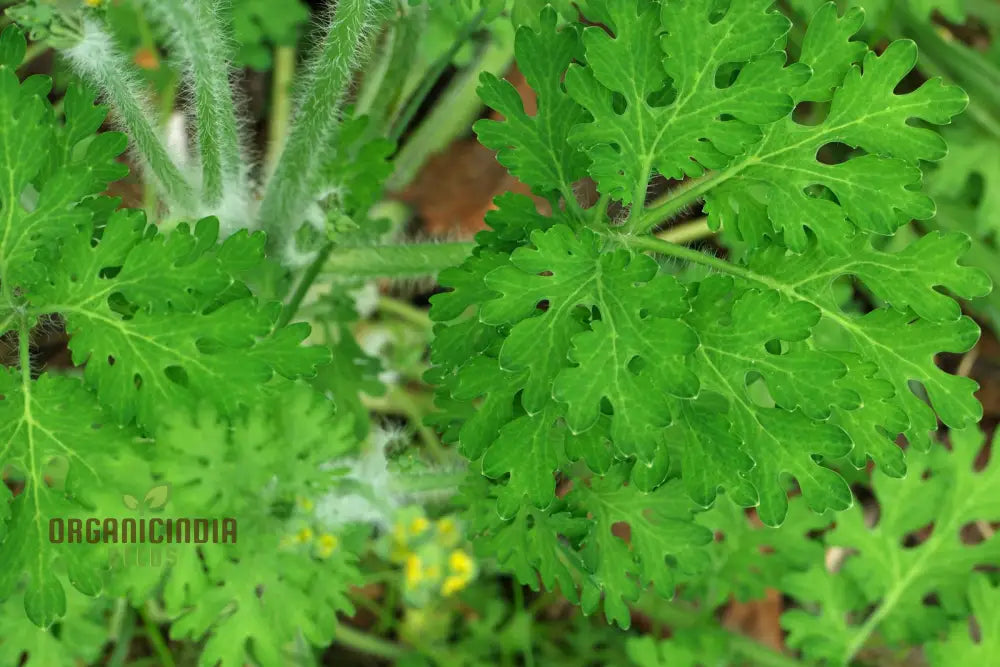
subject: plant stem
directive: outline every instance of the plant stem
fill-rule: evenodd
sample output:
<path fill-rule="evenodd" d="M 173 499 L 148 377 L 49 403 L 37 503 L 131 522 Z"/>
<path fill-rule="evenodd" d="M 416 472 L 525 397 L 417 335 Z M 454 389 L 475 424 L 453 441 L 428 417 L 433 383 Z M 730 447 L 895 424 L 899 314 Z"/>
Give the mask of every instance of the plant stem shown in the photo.
<path fill-rule="evenodd" d="M 338 624 L 336 628 L 335 637 L 336 642 L 359 652 L 392 660 L 396 660 L 406 655 L 407 651 L 399 645 L 359 631 L 345 624 Z"/>
<path fill-rule="evenodd" d="M 421 5 L 397 18 L 392 27 L 391 34 L 391 49 L 383 75 L 377 83 L 367 113 L 371 120 L 370 131 L 378 137 L 389 133 L 396 123 L 400 111 L 399 106 L 409 73 L 417 53 L 420 35 L 426 23 L 426 14 Z"/>
<path fill-rule="evenodd" d="M 441 75 L 452 61 L 459 50 L 470 38 L 478 28 L 486 9 L 481 9 L 463 28 L 447 51 L 440 55 L 425 73 L 419 85 L 403 110 L 399 118 L 388 135 L 390 140 L 397 142 L 412 121 L 419 109 Z"/>
<path fill-rule="evenodd" d="M 260 220 L 268 235 L 271 248 L 283 248 L 303 222 L 303 213 L 313 198 L 310 185 L 329 144 L 339 129 L 342 108 L 351 79 L 359 60 L 357 54 L 363 51 L 365 41 L 373 30 L 374 15 L 370 0 L 340 0 L 323 41 L 302 75 L 301 98 L 288 136 L 275 168 L 268 181 L 260 211 Z"/>
<path fill-rule="evenodd" d="M 483 71 L 499 75 L 508 68 L 513 59 L 513 43 L 507 40 L 492 39 L 482 44 L 472 62 L 463 70 L 452 78 L 429 113 L 412 132 L 394 159 L 394 171 L 386 186 L 388 191 L 399 191 L 411 182 L 430 155 L 444 148 L 457 136 L 465 132 L 481 110 L 482 104 L 476 93 L 479 78 Z M 409 104 L 414 115 L 423 102 L 423 95 L 415 94 Z M 397 124 L 397 136 L 401 136 L 409 121 L 399 120 Z"/>
<path fill-rule="evenodd" d="M 291 115 L 291 87 L 295 72 L 296 56 L 296 50 L 294 46 L 277 46 L 274 51 L 273 59 L 271 109 L 268 134 L 269 143 L 265 163 L 265 173 L 271 173 L 284 145 Z"/>
<path fill-rule="evenodd" d="M 397 244 L 345 247 L 335 247 L 322 269 L 324 275 L 342 276 L 354 279 L 369 279 L 383 277 L 397 278 L 418 277 L 432 275 L 446 268 L 459 265 L 466 259 L 475 247 L 475 243 L 456 242 L 448 243 Z"/>
<path fill-rule="evenodd" d="M 115 617 L 117 624 L 112 635 L 115 647 L 107 663 L 110 667 L 125 666 L 135 629 L 135 617 L 124 598 L 116 599 L 115 610 Z"/>
<path fill-rule="evenodd" d="M 397 481 L 402 492 L 415 494 L 439 491 L 455 491 L 466 479 L 468 474 L 466 470 L 455 472 L 436 472 L 399 476 Z"/>
<path fill-rule="evenodd" d="M 741 277 L 756 282 L 765 284 L 780 290 L 780 285 L 773 285 L 766 278 L 756 275 L 748 270 L 722 259 L 676 243 L 655 237 L 647 236 L 634 237 L 630 236 L 622 236 L 621 240 L 631 247 L 645 249 L 710 267 L 724 273 Z"/>
<path fill-rule="evenodd" d="M 378 309 L 382 311 L 393 315 L 413 325 L 429 335 L 433 327 L 433 323 L 430 319 L 426 311 L 401 300 L 382 295 L 378 299 Z"/>
<path fill-rule="evenodd" d="M 19 68 L 25 67 L 50 49 L 50 46 L 44 42 L 35 42 L 28 46 Z"/>
<path fill-rule="evenodd" d="M 664 230 L 656 234 L 657 238 L 670 242 L 681 244 L 705 238 L 715 233 L 709 226 L 707 217 L 701 217 L 696 219 Z"/>
<path fill-rule="evenodd" d="M 78 44 L 66 50 L 66 54 L 78 73 L 96 86 L 111 105 L 120 124 L 128 135 L 149 172 L 157 179 L 167 203 L 181 214 L 194 209 L 194 190 L 171 158 L 157 130 L 156 115 L 151 109 L 141 82 L 128 60 L 101 25 L 89 19 L 83 25 L 83 37 Z"/>
<path fill-rule="evenodd" d="M 165 667 L 175 667 L 175 662 L 168 646 L 159 628 L 154 620 L 150 618 L 147 610 L 142 606 L 138 612 L 143 621 L 148 639 L 159 659 L 159 664 Z"/>
<path fill-rule="evenodd" d="M 650 207 L 640 216 L 636 218 L 635 224 L 628 226 L 633 233 L 645 233 L 649 231 L 698 201 L 716 184 L 718 172 L 709 172 L 684 184 L 653 201 Z"/>
<path fill-rule="evenodd" d="M 240 149 L 236 113 L 230 85 L 228 55 L 225 51 L 226 42 L 212 0 L 147 0 L 145 4 L 149 11 L 161 17 L 171 30 L 173 41 L 181 55 L 186 80 L 193 93 L 198 143 L 202 170 L 202 191 L 203 203 L 210 207 L 216 206 L 222 201 L 224 187 L 238 183 L 244 162 Z"/>
<path fill-rule="evenodd" d="M 280 328 L 288 324 L 295 315 L 309 289 L 312 285 L 333 248 L 333 243 L 327 243 L 318 253 L 301 278 L 291 299 L 283 310 L 274 328 Z"/>

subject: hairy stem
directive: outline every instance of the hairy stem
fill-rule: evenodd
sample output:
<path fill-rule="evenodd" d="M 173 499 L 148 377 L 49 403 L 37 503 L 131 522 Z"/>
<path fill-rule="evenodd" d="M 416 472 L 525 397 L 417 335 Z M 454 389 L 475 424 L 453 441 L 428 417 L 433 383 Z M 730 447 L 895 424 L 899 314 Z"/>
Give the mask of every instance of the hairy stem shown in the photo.
<path fill-rule="evenodd" d="M 112 108 L 118 123 L 127 134 L 147 170 L 157 181 L 168 205 L 178 213 L 187 213 L 195 207 L 194 189 L 171 158 L 157 128 L 157 115 L 149 103 L 143 85 L 126 57 L 114 43 L 112 38 L 98 22 L 87 20 L 83 27 L 83 39 L 65 52 L 77 73 L 97 87 Z"/>
<path fill-rule="evenodd" d="M 709 227 L 707 217 L 701 217 L 688 222 L 668 228 L 656 234 L 657 238 L 674 243 L 680 244 L 698 240 L 708 237 L 716 232 Z"/>
<path fill-rule="evenodd" d="M 633 232 L 639 234 L 646 233 L 700 200 L 704 197 L 707 192 L 717 185 L 720 176 L 720 172 L 709 172 L 704 175 L 681 185 L 677 188 L 653 201 L 643 214 L 630 221 L 628 227 Z"/>
<path fill-rule="evenodd" d="M 357 279 L 422 277 L 432 275 L 446 268 L 461 264 L 475 247 L 475 243 L 456 242 L 448 243 L 395 244 L 335 248 L 322 268 L 323 275 L 347 277 Z"/>
<path fill-rule="evenodd" d="M 229 58 L 225 48 L 226 42 L 213 0 L 146 0 L 145 4 L 151 13 L 160 17 L 170 29 L 173 44 L 179 53 L 185 78 L 193 93 L 198 143 L 202 172 L 202 203 L 210 207 L 216 206 L 221 202 L 225 186 L 239 182 L 244 162 L 241 154 L 235 105 L 230 84 Z"/>
<path fill-rule="evenodd" d="M 314 197 L 309 188 L 328 145 L 338 129 L 344 101 L 366 39 L 372 33 L 375 13 L 370 0 L 340 0 L 323 40 L 302 76 L 301 95 L 291 130 L 273 173 L 269 178 L 260 212 L 260 220 L 269 237 L 271 248 L 284 248 L 304 220 L 304 212 Z"/>

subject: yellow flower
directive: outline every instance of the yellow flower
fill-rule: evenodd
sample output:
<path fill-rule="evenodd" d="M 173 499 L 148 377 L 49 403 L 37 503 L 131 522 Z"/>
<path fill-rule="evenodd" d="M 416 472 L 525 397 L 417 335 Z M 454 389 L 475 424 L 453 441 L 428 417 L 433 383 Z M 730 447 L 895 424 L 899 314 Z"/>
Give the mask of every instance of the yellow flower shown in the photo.
<path fill-rule="evenodd" d="M 84 0 L 84 5 L 90 8 L 96 8 L 102 6 L 104 0 Z"/>
<path fill-rule="evenodd" d="M 467 578 L 455 575 L 452 575 L 445 578 L 441 588 L 441 592 L 443 596 L 448 596 L 465 588 L 468 582 Z"/>
<path fill-rule="evenodd" d="M 318 556 L 323 559 L 329 558 L 338 545 L 339 541 L 336 536 L 329 534 L 322 534 L 318 540 Z"/>
<path fill-rule="evenodd" d="M 417 536 L 426 531 L 430 524 L 428 520 L 425 517 L 419 516 L 412 520 L 409 527 L 409 531 L 412 536 Z"/>
<path fill-rule="evenodd" d="M 449 570 L 457 575 L 468 578 L 472 574 L 474 567 L 474 563 L 470 556 L 465 552 L 461 550 L 453 550 L 449 556 L 448 561 Z"/>
<path fill-rule="evenodd" d="M 303 497 L 299 497 L 297 500 L 297 504 L 299 508 L 306 512 L 311 512 L 314 508 L 314 504 L 312 500 L 308 498 Z"/>
<path fill-rule="evenodd" d="M 299 543 L 306 543 L 310 542 L 313 538 L 313 533 L 312 528 L 306 527 L 301 528 L 296 535 L 295 540 Z"/>
<path fill-rule="evenodd" d="M 407 558 L 405 566 L 405 579 L 407 587 L 412 589 L 418 585 L 423 578 L 422 561 L 416 554 L 410 554 Z"/>
<path fill-rule="evenodd" d="M 457 535 L 457 526 L 454 520 L 446 517 L 437 521 L 437 530 L 443 542 L 447 543 L 451 543 Z"/>

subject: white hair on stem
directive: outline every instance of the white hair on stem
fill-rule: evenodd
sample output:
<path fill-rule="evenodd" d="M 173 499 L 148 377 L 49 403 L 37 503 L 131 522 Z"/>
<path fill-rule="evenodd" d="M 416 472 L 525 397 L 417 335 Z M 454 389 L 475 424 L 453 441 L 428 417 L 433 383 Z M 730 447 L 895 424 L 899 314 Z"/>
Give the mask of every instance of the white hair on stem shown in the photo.
<path fill-rule="evenodd" d="M 160 132 L 149 96 L 136 71 L 108 33 L 99 22 L 88 19 L 83 22 L 81 41 L 64 51 L 71 65 L 81 77 L 95 86 L 112 108 L 112 116 L 116 123 L 130 138 L 133 151 L 149 176 L 158 183 L 165 201 L 173 213 L 180 215 L 190 214 L 195 207 L 195 196 L 193 187 L 183 168 L 172 159 Z"/>

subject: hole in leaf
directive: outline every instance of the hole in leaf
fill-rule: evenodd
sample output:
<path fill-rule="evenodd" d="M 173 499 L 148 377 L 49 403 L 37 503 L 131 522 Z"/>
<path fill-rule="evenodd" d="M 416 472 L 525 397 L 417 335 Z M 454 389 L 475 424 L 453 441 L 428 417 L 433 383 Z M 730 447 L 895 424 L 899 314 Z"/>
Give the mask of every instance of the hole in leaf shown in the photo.
<path fill-rule="evenodd" d="M 846 144 L 839 142 L 830 142 L 820 147 L 816 154 L 816 159 L 822 163 L 832 165 L 841 164 L 847 161 L 851 156 L 857 152 L 854 148 Z"/>
<path fill-rule="evenodd" d="M 812 184 L 803 188 L 803 193 L 812 198 L 828 201 L 839 204 L 839 200 L 833 191 L 823 184 Z"/>
<path fill-rule="evenodd" d="M 906 534 L 901 540 L 900 544 L 903 549 L 909 549 L 914 548 L 924 543 L 931 535 L 934 529 L 934 524 L 930 523 L 919 529 Z"/>
<path fill-rule="evenodd" d="M 723 89 L 731 87 L 735 82 L 743 66 L 743 63 L 724 63 L 718 67 L 715 73 L 714 82 L 716 88 Z"/>
<path fill-rule="evenodd" d="M 612 108 L 616 114 L 620 115 L 624 114 L 628 107 L 627 101 L 621 93 L 613 92 L 611 100 Z"/>
<path fill-rule="evenodd" d="M 184 387 L 189 387 L 189 379 L 187 373 L 181 366 L 174 365 L 168 367 L 164 370 L 164 374 L 174 383 Z"/>
<path fill-rule="evenodd" d="M 612 524 L 611 529 L 612 534 L 620 538 L 626 542 L 629 542 L 631 537 L 631 531 L 630 526 L 627 522 L 619 521 Z"/>
<path fill-rule="evenodd" d="M 631 373 L 635 375 L 639 375 L 647 365 L 645 360 L 641 356 L 636 356 L 631 359 L 627 364 L 627 368 Z"/>
<path fill-rule="evenodd" d="M 958 534 L 960 541 L 964 544 L 978 544 L 984 541 L 996 532 L 996 526 L 987 521 L 982 520 L 978 521 L 972 521 L 965 524 L 960 528 Z"/>
<path fill-rule="evenodd" d="M 140 389 L 142 387 L 143 381 L 141 376 L 137 373 L 136 373 L 133 378 L 134 386 L 135 384 L 136 389 Z"/>
<path fill-rule="evenodd" d="M 115 358 L 112 356 L 110 354 L 107 358 L 107 363 L 108 361 L 109 366 L 113 366 L 116 362 Z"/>
<path fill-rule="evenodd" d="M 792 110 L 792 118 L 795 123 L 806 126 L 814 126 L 822 124 L 828 116 L 831 106 L 829 102 L 801 102 Z"/>
<path fill-rule="evenodd" d="M 765 348 L 767 352 L 773 355 L 782 355 L 782 342 L 778 339 L 773 339 L 765 343 Z"/>
<path fill-rule="evenodd" d="M 219 352 L 225 348 L 217 341 L 207 338 L 199 338 L 195 343 L 196 347 L 201 354 L 214 354 Z"/>
<path fill-rule="evenodd" d="M 731 5 L 731 0 L 714 0 L 710 9 L 709 16 L 709 23 L 713 25 L 717 24 L 725 17 L 729 10 Z"/>
<path fill-rule="evenodd" d="M 977 173 L 972 173 L 962 189 L 960 197 L 961 199 L 970 201 L 973 207 L 978 207 L 982 202 L 984 187 L 984 180 L 981 174 Z"/>
<path fill-rule="evenodd" d="M 669 80 L 664 87 L 647 95 L 647 103 L 653 107 L 661 107 L 668 106 L 675 101 L 677 94 L 676 89 Z"/>

